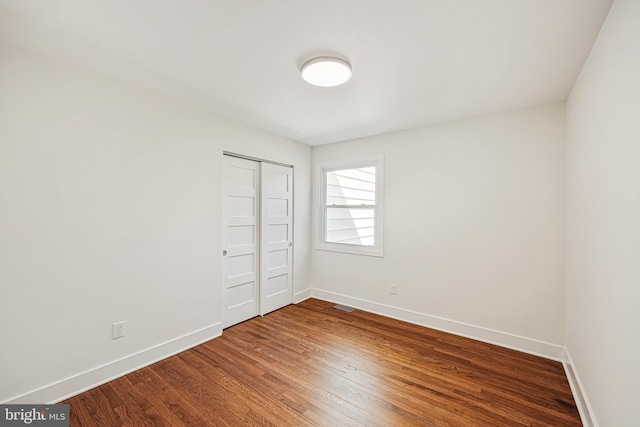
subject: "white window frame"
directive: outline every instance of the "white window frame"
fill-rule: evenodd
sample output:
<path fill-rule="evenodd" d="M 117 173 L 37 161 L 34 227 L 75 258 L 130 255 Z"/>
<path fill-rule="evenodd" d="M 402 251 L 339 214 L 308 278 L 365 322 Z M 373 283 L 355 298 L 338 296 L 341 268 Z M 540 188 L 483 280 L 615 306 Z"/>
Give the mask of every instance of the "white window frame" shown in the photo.
<path fill-rule="evenodd" d="M 352 254 L 380 257 L 384 257 L 383 248 L 383 212 L 384 164 L 382 155 L 377 156 L 320 162 L 316 164 L 317 171 L 316 175 L 318 200 L 317 198 L 318 213 L 317 240 L 316 248 L 322 250 Z M 334 170 L 360 168 L 372 166 L 376 167 L 376 182 L 375 186 L 376 196 L 376 203 L 374 206 L 374 246 L 368 246 L 349 244 L 334 243 L 325 241 L 326 211 L 327 205 L 325 205 L 326 173 Z"/>

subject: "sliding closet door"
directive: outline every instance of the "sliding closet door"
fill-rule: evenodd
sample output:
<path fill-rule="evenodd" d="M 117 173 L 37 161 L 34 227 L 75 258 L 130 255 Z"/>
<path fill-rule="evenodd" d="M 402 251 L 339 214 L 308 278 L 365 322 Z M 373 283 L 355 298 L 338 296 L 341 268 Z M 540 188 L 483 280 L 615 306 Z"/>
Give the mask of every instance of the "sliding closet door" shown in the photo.
<path fill-rule="evenodd" d="M 259 279 L 258 275 L 259 257 L 259 195 L 260 163 L 252 161 L 228 156 L 224 156 L 224 184 L 223 219 L 224 225 L 223 250 L 223 327 L 228 327 L 256 316 L 260 313 L 259 306 Z"/>
<path fill-rule="evenodd" d="M 262 315 L 292 303 L 292 283 L 293 207 L 292 202 L 293 188 L 293 177 L 292 168 L 262 162 L 261 171 L 261 224 L 260 311 Z"/>

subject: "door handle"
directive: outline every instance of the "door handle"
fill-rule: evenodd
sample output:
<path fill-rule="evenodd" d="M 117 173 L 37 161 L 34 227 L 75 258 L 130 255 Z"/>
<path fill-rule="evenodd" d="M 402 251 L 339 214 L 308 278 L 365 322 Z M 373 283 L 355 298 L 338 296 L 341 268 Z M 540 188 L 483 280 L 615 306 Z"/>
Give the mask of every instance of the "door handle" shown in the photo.
<path fill-rule="evenodd" d="M 222 253 L 223 256 L 227 256 L 227 251 L 225 250 L 223 250 Z"/>
<path fill-rule="evenodd" d="M 288 246 L 291 247 L 292 247 L 293 243 L 291 242 L 289 242 Z"/>

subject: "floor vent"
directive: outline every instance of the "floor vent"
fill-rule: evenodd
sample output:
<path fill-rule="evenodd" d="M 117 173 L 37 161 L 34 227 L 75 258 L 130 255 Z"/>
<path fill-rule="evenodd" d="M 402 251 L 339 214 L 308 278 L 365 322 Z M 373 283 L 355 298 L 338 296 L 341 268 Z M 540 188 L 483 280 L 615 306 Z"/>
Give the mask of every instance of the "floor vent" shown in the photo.
<path fill-rule="evenodd" d="M 347 306 L 339 304 L 338 304 L 334 306 L 334 308 L 340 310 L 351 313 L 352 312 L 354 311 L 354 308 Z"/>

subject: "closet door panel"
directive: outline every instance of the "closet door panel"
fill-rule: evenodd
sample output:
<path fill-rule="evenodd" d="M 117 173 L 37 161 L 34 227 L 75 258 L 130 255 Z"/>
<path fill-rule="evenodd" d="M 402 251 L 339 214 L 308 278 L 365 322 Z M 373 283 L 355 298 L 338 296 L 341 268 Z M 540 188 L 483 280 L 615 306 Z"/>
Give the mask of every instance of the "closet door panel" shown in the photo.
<path fill-rule="evenodd" d="M 260 314 L 265 314 L 292 303 L 293 297 L 292 291 L 293 207 L 293 172 L 292 168 L 263 162 L 261 170 L 261 248 L 260 279 L 261 283 L 260 302 Z"/>
<path fill-rule="evenodd" d="M 224 160 L 223 243 L 223 308 L 223 327 L 225 328 L 259 315 L 259 276 L 258 271 L 260 250 L 259 241 L 260 163 L 228 156 L 224 156 Z"/>

